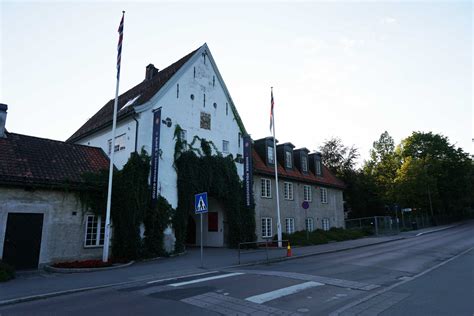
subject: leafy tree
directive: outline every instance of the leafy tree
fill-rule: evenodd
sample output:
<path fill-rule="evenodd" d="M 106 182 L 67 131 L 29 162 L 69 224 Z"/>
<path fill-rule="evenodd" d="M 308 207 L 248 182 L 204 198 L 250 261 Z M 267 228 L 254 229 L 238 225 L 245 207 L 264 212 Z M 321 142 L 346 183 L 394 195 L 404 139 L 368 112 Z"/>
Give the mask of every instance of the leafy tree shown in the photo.
<path fill-rule="evenodd" d="M 327 167 L 336 175 L 340 177 L 344 178 L 347 173 L 353 172 L 356 164 L 356 162 L 359 157 L 358 149 L 353 146 L 349 147 L 344 145 L 341 139 L 336 137 L 325 141 L 320 148 L 323 164 Z"/>

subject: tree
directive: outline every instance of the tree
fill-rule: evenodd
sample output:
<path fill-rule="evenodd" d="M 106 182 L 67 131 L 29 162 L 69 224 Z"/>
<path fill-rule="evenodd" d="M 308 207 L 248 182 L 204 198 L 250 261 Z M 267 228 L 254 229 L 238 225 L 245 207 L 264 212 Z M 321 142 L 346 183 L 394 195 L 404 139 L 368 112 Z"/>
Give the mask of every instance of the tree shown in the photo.
<path fill-rule="evenodd" d="M 356 164 L 356 161 L 359 157 L 358 149 L 354 146 L 350 147 L 344 146 L 340 138 L 332 138 L 325 141 L 321 147 L 320 146 L 320 151 L 322 155 L 322 160 L 323 164 L 327 167 L 337 176 L 344 178 L 346 174 L 353 171 Z"/>
<path fill-rule="evenodd" d="M 404 200 L 407 206 L 420 205 L 426 209 L 430 206 L 430 199 L 435 214 L 452 217 L 459 217 L 467 208 L 472 207 L 471 200 L 473 187 L 472 178 L 472 161 L 467 153 L 451 144 L 447 137 L 438 134 L 418 132 L 413 132 L 412 135 L 403 140 L 398 150 L 403 163 L 397 172 L 396 181 L 396 188 L 398 197 Z"/>

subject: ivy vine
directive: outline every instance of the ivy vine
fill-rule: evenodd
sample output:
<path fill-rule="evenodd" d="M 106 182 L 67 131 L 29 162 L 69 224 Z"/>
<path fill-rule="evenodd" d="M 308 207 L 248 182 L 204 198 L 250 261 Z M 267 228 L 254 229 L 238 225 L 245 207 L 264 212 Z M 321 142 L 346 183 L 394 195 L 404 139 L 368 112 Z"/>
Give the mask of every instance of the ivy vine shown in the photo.
<path fill-rule="evenodd" d="M 224 206 L 228 232 L 228 245 L 235 248 L 240 242 L 252 241 L 256 240 L 255 229 L 255 212 L 254 207 L 246 207 L 244 203 L 244 195 L 243 184 L 238 175 L 234 161 L 231 155 L 224 157 L 216 150 L 217 155 L 212 155 L 212 143 L 203 138 L 195 138 L 191 144 L 186 144 L 181 138 L 181 127 L 177 125 L 175 131 L 175 166 L 177 173 L 178 205 L 173 217 L 173 227 L 175 231 L 176 243 L 176 251 L 183 251 L 186 237 L 188 217 L 194 213 L 194 195 L 201 192 L 208 192 L 208 195 L 220 201 Z M 193 149 L 194 140 L 200 139 L 201 150 Z"/>

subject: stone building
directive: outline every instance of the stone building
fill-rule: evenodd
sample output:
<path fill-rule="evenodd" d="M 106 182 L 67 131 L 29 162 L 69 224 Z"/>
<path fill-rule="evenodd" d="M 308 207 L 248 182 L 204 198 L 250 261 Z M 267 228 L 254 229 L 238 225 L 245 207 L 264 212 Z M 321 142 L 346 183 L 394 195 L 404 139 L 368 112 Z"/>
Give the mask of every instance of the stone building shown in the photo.
<path fill-rule="evenodd" d="M 276 146 L 277 165 L 279 181 L 279 190 L 282 233 L 291 233 L 296 231 L 321 229 L 328 230 L 332 227 L 344 227 L 343 195 L 344 183 L 338 179 L 322 164 L 320 152 L 310 153 L 307 148 L 294 149 L 294 145 L 290 143 L 284 143 Z M 256 233 L 259 241 L 269 238 L 277 234 L 277 216 L 275 190 L 275 181 L 273 136 L 254 141 L 253 158 L 254 175 L 253 176 L 257 230 Z"/>
<path fill-rule="evenodd" d="M 213 154 L 231 155 L 235 160 L 238 175 L 243 178 L 243 141 L 247 134 L 239 115 L 207 44 L 205 44 L 162 70 L 157 69 L 151 64 L 146 67 L 144 80 L 119 96 L 117 125 L 115 145 L 114 163 L 120 170 L 133 152 L 143 149 L 151 156 L 152 163 L 151 170 L 152 199 L 156 199 L 158 195 L 164 196 L 175 209 L 178 203 L 177 174 L 174 167 L 175 135 L 178 124 L 181 129 L 181 137 L 191 148 L 198 149 L 202 138 L 213 143 Z M 68 139 L 68 142 L 99 147 L 109 154 L 112 150 L 111 126 L 114 100 L 110 100 Z M 204 217 L 204 246 L 223 246 L 225 242 L 225 210 L 220 202 L 211 196 L 209 200 L 209 215 Z M 192 244 L 200 244 L 200 237 L 197 216 L 189 218 L 188 235 L 192 235 L 188 242 Z M 165 245 L 165 249 L 172 250 L 170 245 Z M 212 218 L 212 223 L 207 221 Z"/>
<path fill-rule="evenodd" d="M 84 211 L 76 193 L 83 188 L 83 173 L 95 173 L 108 168 L 109 160 L 102 149 L 7 132 L 4 128 L 7 106 L 0 103 L 0 259 L 20 269 L 33 269 L 48 263 L 81 259 L 100 258 L 102 252 L 104 223 L 95 216 Z"/>

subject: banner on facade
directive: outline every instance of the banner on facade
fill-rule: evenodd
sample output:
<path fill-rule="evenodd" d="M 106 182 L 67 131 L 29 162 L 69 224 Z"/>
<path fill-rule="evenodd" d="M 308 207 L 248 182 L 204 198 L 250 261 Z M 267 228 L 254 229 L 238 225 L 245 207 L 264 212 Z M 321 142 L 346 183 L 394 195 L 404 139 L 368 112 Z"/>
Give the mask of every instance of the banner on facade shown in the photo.
<path fill-rule="evenodd" d="M 253 178 L 252 173 L 253 169 L 252 164 L 252 141 L 250 136 L 244 136 L 243 139 L 244 149 L 243 147 L 244 163 L 244 172 L 243 176 L 244 182 L 244 187 L 245 203 L 248 208 L 253 204 Z"/>
<path fill-rule="evenodd" d="M 161 117 L 161 109 L 159 109 L 154 112 L 153 121 L 153 129 L 151 161 L 151 182 L 150 180 L 151 186 L 151 196 L 153 204 L 156 202 L 158 195 L 158 176 L 160 153 L 159 155 L 160 147 L 160 139 Z"/>

